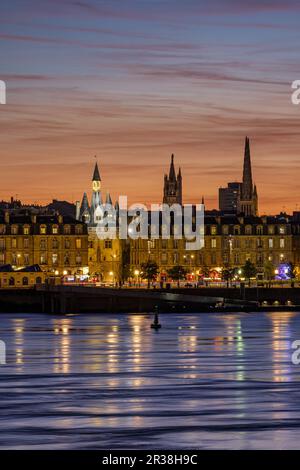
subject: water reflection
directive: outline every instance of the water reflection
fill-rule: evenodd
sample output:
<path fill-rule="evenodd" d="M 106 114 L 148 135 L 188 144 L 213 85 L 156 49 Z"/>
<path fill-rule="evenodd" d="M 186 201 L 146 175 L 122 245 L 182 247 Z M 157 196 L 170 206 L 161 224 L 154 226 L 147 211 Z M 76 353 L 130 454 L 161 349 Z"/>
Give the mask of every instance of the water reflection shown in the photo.
<path fill-rule="evenodd" d="M 13 329 L 15 337 L 14 339 L 15 345 L 15 361 L 18 367 L 17 366 L 17 371 L 20 372 L 22 371 L 22 367 L 24 359 L 23 357 L 24 355 L 24 331 L 26 319 L 19 318 L 17 319 L 13 319 L 12 321 L 13 325 Z"/>
<path fill-rule="evenodd" d="M 298 337 L 300 329 L 300 314 L 285 312 L 273 314 L 203 314 L 195 315 L 179 314 L 161 315 L 162 329 L 157 333 L 150 328 L 152 318 L 147 315 L 85 315 L 57 317 L 42 315 L 25 315 L 17 319 L 2 314 L 2 323 L 13 364 L 2 370 L 1 410 L 6 426 L 5 433 L 0 431 L 0 446 L 29 445 L 69 448 L 128 448 L 141 447 L 148 448 L 179 447 L 199 448 L 199 442 L 205 447 L 250 447 L 259 448 L 264 439 L 282 446 L 298 445 L 300 437 L 300 408 L 298 404 L 300 367 L 290 365 L 291 342 Z"/>
<path fill-rule="evenodd" d="M 62 373 L 66 374 L 70 371 L 71 349 L 71 337 L 70 330 L 72 323 L 72 318 L 62 317 L 64 318 L 53 320 L 54 328 L 54 333 L 58 338 L 58 347 L 57 345 L 57 341 L 55 341 L 53 368 L 53 373 Z"/>
<path fill-rule="evenodd" d="M 291 336 L 290 321 L 295 316 L 295 312 L 278 312 L 278 313 L 270 316 L 272 324 L 272 340 L 273 362 L 273 380 L 276 382 L 285 382 L 291 380 L 291 351 Z"/>

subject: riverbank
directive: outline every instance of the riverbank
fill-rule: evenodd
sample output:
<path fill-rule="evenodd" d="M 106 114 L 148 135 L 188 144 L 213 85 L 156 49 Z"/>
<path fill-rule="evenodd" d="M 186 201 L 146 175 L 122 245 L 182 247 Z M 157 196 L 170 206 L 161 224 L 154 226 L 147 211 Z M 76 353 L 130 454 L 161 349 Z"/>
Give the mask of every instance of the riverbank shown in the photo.
<path fill-rule="evenodd" d="M 56 313 L 60 314 L 71 313 L 128 313 L 151 312 L 157 310 L 161 312 L 191 312 L 195 313 L 217 311 L 221 312 L 236 311 L 300 310 L 300 288 L 246 288 L 242 291 L 235 288 L 211 288 L 162 290 L 156 289 L 151 290 L 145 289 L 124 289 L 76 286 L 42 286 L 34 289 L 0 289 L 0 312 Z"/>

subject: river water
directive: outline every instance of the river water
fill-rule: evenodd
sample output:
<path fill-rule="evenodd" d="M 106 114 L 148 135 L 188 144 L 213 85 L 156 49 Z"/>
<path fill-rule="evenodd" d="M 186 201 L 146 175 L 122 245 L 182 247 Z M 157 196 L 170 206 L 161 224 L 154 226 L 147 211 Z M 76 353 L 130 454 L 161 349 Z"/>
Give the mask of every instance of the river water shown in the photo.
<path fill-rule="evenodd" d="M 152 318 L 148 315 L 91 314 L 58 316 L 31 314 L 0 314 L 0 339 L 6 342 L 6 365 L 0 365 L 0 449 L 180 449 L 184 448 L 203 449 L 258 449 L 262 448 L 291 449 L 300 447 L 300 367 L 291 363 L 292 342 L 300 337 L 300 313 L 277 312 L 273 313 L 210 314 L 167 314 L 159 316 L 163 328 L 157 332 L 150 328 Z"/>

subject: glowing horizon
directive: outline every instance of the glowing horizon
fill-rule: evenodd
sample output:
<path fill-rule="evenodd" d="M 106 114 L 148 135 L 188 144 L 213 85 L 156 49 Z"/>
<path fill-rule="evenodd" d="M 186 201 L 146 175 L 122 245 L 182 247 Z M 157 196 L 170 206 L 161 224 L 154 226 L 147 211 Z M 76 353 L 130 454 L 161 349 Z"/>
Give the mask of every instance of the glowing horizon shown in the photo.
<path fill-rule="evenodd" d="M 84 190 L 90 195 L 94 156 L 98 156 L 104 193 L 108 189 L 114 201 L 121 194 L 126 194 L 131 202 L 149 203 L 162 201 L 163 177 L 169 168 L 170 155 L 174 152 L 176 169 L 181 166 L 183 178 L 183 199 L 187 204 L 200 202 L 203 194 L 207 209 L 218 208 L 218 189 L 231 181 L 241 181 L 245 135 L 250 136 L 253 179 L 258 188 L 259 214 L 297 210 L 300 201 L 298 180 L 300 141 L 299 131 L 300 107 L 291 104 L 291 83 L 298 78 L 299 3 L 293 0 L 253 1 L 246 6 L 235 0 L 187 1 L 172 0 L 152 1 L 123 0 L 110 3 L 92 0 L 84 2 L 48 0 L 44 2 L 12 0 L 1 6 L 0 37 L 1 79 L 7 84 L 7 105 L 0 105 L 0 165 L 1 175 L 0 200 L 16 196 L 25 203 L 47 203 L 53 199 L 74 201 L 81 200 Z"/>

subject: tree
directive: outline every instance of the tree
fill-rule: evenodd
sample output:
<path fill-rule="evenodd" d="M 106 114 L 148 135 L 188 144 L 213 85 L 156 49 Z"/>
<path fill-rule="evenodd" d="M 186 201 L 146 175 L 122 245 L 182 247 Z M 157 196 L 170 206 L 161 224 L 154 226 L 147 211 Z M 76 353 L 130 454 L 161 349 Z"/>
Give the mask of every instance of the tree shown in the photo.
<path fill-rule="evenodd" d="M 273 263 L 269 260 L 265 263 L 264 268 L 264 277 L 268 282 L 268 286 L 271 287 L 271 282 L 274 278 L 275 269 Z"/>
<path fill-rule="evenodd" d="M 187 275 L 187 271 L 183 266 L 177 265 L 167 271 L 169 276 L 170 277 L 178 282 L 177 283 L 178 289 L 180 285 L 180 280 L 185 279 L 186 275 Z"/>
<path fill-rule="evenodd" d="M 123 285 L 124 283 L 124 282 L 133 277 L 133 271 L 130 265 L 126 263 L 122 265 L 121 274 L 121 281 Z"/>
<path fill-rule="evenodd" d="M 233 277 L 234 273 L 233 270 L 228 268 L 229 267 L 224 266 L 222 269 L 221 275 L 223 280 L 226 281 L 227 285 L 227 289 L 229 286 L 230 281 L 234 278 Z"/>
<path fill-rule="evenodd" d="M 255 265 L 249 260 L 247 260 L 243 268 L 243 272 L 245 279 L 247 279 L 250 287 L 251 278 L 255 277 L 257 273 L 257 271 Z"/>
<path fill-rule="evenodd" d="M 157 276 L 159 269 L 158 265 L 154 262 L 149 261 L 145 263 L 142 263 L 141 268 L 141 272 L 140 274 L 143 279 L 147 279 L 148 283 L 148 288 L 150 288 L 150 282 L 154 280 Z"/>
<path fill-rule="evenodd" d="M 297 270 L 294 264 L 293 263 L 289 263 L 288 274 L 288 275 L 291 280 L 291 287 L 295 287 L 294 286 L 295 279 L 297 275 Z"/>

